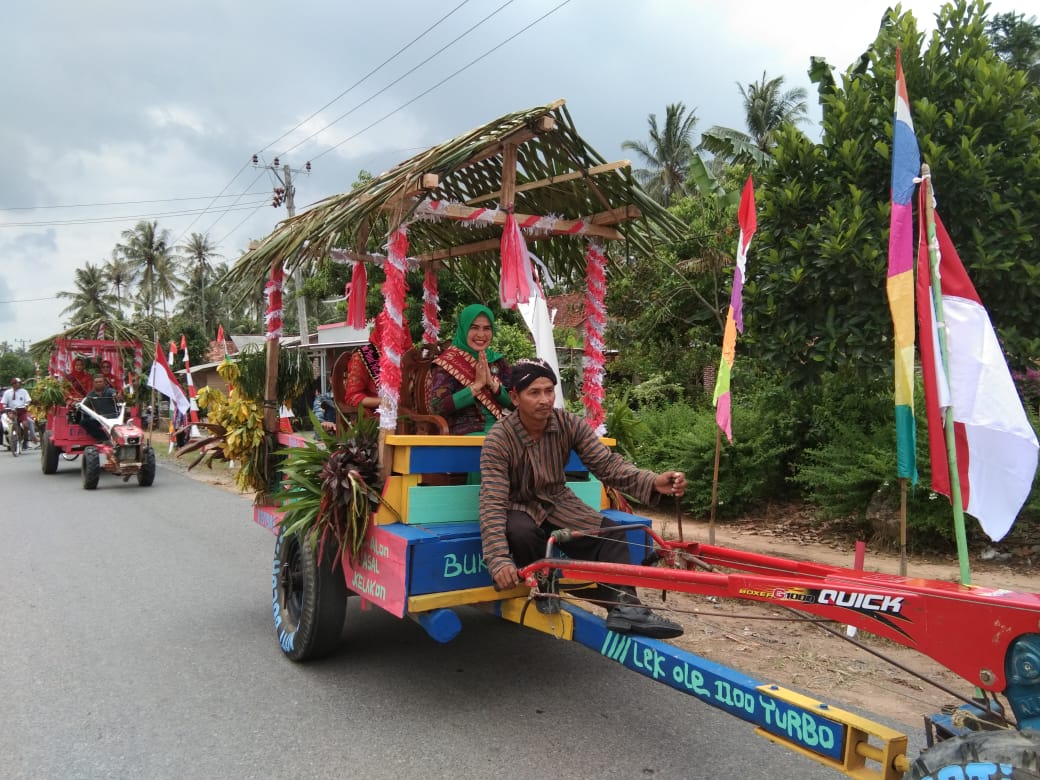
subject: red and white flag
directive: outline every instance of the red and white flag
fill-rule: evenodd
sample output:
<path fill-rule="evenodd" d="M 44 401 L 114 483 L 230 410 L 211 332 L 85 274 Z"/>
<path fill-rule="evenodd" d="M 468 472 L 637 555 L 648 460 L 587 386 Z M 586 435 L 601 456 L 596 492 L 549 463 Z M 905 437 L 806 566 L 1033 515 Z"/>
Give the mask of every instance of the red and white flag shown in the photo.
<path fill-rule="evenodd" d="M 168 397 L 182 414 L 187 414 L 190 404 L 175 377 L 158 343 L 156 343 L 155 352 L 155 359 L 151 368 L 147 385 Z"/>
<path fill-rule="evenodd" d="M 995 542 L 1006 536 L 1030 492 L 1038 463 L 1038 441 L 1021 402 L 988 315 L 937 213 L 935 229 L 939 251 L 943 318 L 946 326 L 949 365 L 944 368 L 939 344 L 929 265 L 927 231 L 922 229 L 918 261 L 917 302 L 933 490 L 950 497 L 950 478 L 943 422 L 943 408 L 952 406 L 957 463 L 964 511 L 977 518 L 986 534 Z M 923 200 L 919 211 L 925 213 Z"/>

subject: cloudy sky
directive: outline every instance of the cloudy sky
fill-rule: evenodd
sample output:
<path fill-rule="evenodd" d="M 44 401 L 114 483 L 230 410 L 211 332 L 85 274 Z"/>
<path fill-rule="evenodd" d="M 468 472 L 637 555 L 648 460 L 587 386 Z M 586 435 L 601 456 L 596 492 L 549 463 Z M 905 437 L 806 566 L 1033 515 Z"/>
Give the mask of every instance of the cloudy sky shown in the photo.
<path fill-rule="evenodd" d="M 301 168 L 311 160 L 313 173 L 297 178 L 297 208 L 348 188 L 360 169 L 381 172 L 403 158 L 510 111 L 565 98 L 578 130 L 606 159 L 624 159 L 623 140 L 646 138 L 647 116 L 678 100 L 695 110 L 701 131 L 713 125 L 743 126 L 738 83 L 782 75 L 789 85 L 808 88 L 813 119 L 820 118 L 806 70 L 813 54 L 844 70 L 873 40 L 888 2 L 881 0 L 474 0 L 352 2 L 341 0 L 181 0 L 165 3 L 122 0 L 40 0 L 6 6 L 0 66 L 0 340 L 16 346 L 60 331 L 66 302 L 55 294 L 72 288 L 75 268 L 106 262 L 124 230 L 152 218 L 179 244 L 193 232 L 207 233 L 229 262 L 273 228 L 285 210 L 270 207 L 272 178 L 249 164 L 253 153 Z M 990 14 L 1011 10 L 1040 16 L 1040 0 L 995 0 Z M 928 27 L 941 3 L 916 0 L 902 4 Z"/>

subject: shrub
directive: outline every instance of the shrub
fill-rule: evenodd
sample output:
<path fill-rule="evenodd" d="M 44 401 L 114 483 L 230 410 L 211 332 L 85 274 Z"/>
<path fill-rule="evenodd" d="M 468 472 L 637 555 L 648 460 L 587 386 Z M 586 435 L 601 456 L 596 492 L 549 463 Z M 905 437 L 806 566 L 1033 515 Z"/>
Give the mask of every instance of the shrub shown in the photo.
<path fill-rule="evenodd" d="M 791 455 L 796 447 L 797 416 L 793 413 L 794 399 L 777 384 L 764 383 L 745 393 L 733 412 L 734 441 L 731 445 L 723 437 L 720 455 L 717 517 L 732 517 L 788 496 L 790 491 L 787 481 Z M 636 447 L 636 460 L 642 467 L 660 471 L 671 469 L 682 470 L 687 476 L 688 485 L 683 504 L 698 514 L 710 513 L 714 465 L 716 433 L 715 409 L 709 406 L 695 408 L 685 404 L 673 404 L 665 407 L 645 409 L 639 414 L 648 430 Z"/>

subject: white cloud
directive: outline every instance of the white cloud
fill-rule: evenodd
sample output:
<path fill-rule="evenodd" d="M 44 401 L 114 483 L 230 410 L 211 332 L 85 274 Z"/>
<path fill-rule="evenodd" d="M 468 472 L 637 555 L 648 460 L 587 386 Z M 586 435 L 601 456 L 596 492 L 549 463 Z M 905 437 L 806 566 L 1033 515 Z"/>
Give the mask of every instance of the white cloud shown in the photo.
<path fill-rule="evenodd" d="M 166 105 L 168 106 L 155 106 L 147 107 L 144 112 L 149 121 L 156 127 L 160 129 L 170 127 L 187 129 L 197 134 L 201 135 L 207 132 L 206 124 L 198 113 L 182 106 Z"/>

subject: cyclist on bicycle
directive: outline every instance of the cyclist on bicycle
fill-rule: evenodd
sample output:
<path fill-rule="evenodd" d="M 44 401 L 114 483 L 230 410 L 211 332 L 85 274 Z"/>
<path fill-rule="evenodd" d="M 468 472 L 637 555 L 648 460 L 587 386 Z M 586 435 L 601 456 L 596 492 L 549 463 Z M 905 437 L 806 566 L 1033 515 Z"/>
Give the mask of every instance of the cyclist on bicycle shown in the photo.
<path fill-rule="evenodd" d="M 29 393 L 22 387 L 20 378 L 14 377 L 11 381 L 11 387 L 4 391 L 0 404 L 4 410 L 14 410 L 21 426 L 27 431 L 30 441 L 34 444 L 38 444 L 34 423 L 28 412 L 28 406 L 31 401 Z"/>

